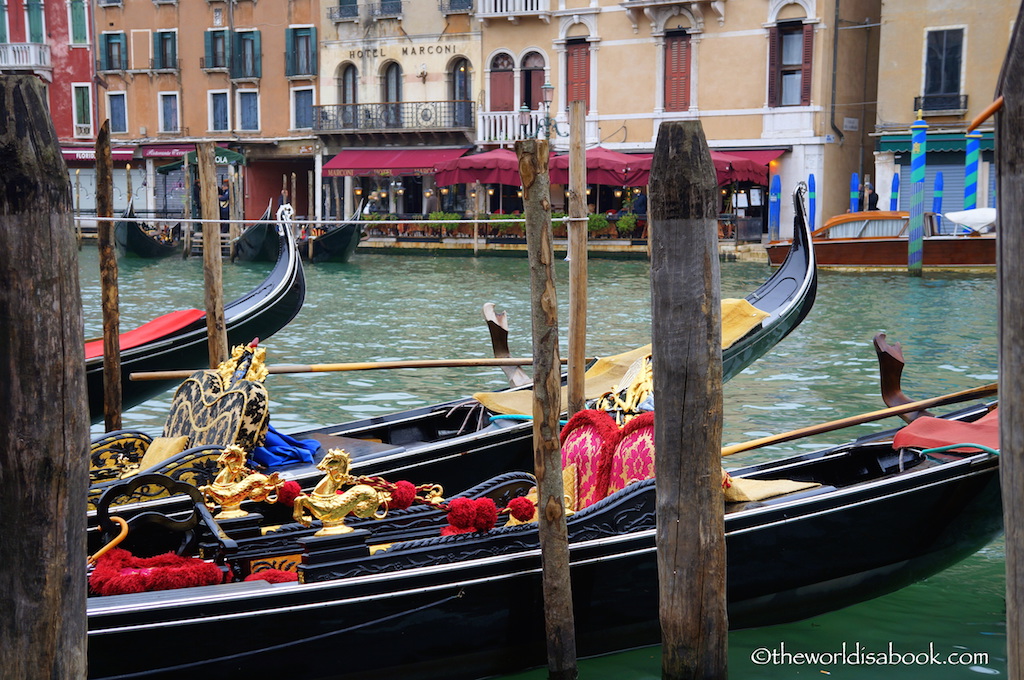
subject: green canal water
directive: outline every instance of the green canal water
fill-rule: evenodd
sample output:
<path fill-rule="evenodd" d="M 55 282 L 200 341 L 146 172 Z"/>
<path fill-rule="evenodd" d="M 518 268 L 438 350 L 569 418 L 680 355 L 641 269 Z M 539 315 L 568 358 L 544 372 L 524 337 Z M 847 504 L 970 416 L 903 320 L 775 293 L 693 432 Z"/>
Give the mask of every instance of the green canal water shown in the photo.
<path fill-rule="evenodd" d="M 935 396 L 997 380 L 997 291 L 995 275 L 930 274 L 916 279 L 900 274 L 847 274 L 821 272 L 817 302 L 806 321 L 770 353 L 725 385 L 723 443 L 729 444 L 882 408 L 872 338 L 879 331 L 905 347 L 904 390 L 913 397 Z M 510 343 L 514 355 L 529 356 L 529 272 L 526 258 L 479 258 L 369 255 L 358 252 L 349 264 L 306 267 L 308 293 L 304 308 L 289 326 L 263 342 L 271 363 L 313 363 L 492 356 L 481 311 L 484 302 L 509 313 Z M 730 676 L 744 680 L 802 677 L 955 679 L 1005 675 L 1004 550 L 1001 538 L 956 567 L 894 594 L 799 623 L 730 634 Z M 273 423 L 285 433 L 447 400 L 506 385 L 500 369 L 477 368 L 328 373 L 268 377 Z M 593 259 L 589 262 L 588 355 L 610 354 L 650 342 L 649 271 L 646 262 Z M 119 274 L 122 329 L 128 329 L 166 311 L 204 305 L 201 259 L 157 261 L 121 260 Z M 660 649 L 648 648 L 581 662 L 581 678 L 634 680 L 660 677 Z M 726 466 L 737 466 L 834 444 L 898 424 L 893 419 L 737 455 Z M 96 248 L 87 246 L 81 251 L 80 272 L 87 338 L 101 334 L 99 279 Z M 742 297 L 771 274 L 767 264 L 722 263 L 722 296 Z M 124 426 L 158 432 L 170 403 L 170 393 L 125 412 Z M 270 264 L 224 264 L 226 298 L 241 294 L 266 276 Z M 568 262 L 556 262 L 561 327 L 567 327 Z M 537 670 L 508 678 L 542 680 L 547 671 Z"/>

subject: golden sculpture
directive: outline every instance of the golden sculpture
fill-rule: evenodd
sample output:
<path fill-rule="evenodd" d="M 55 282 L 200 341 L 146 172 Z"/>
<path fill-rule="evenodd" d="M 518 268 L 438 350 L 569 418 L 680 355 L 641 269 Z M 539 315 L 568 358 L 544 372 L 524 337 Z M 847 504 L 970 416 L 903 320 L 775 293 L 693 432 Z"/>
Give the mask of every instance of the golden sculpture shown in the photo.
<path fill-rule="evenodd" d="M 276 472 L 269 475 L 253 472 L 245 467 L 246 453 L 239 445 L 230 445 L 224 449 L 217 462 L 221 469 L 212 484 L 199 487 L 200 492 L 204 494 L 208 505 L 220 505 L 222 509 L 215 519 L 226 519 L 246 516 L 250 513 L 240 509 L 241 503 L 246 500 L 263 501 L 271 503 L 276 502 L 276 492 L 284 482 Z"/>
<path fill-rule="evenodd" d="M 336 535 L 351 532 L 352 528 L 345 525 L 343 520 L 350 514 L 362 518 L 375 517 L 382 520 L 387 510 L 380 511 L 380 507 L 392 499 L 387 490 L 379 490 L 367 484 L 360 483 L 350 473 L 350 461 L 348 453 L 341 449 L 331 449 L 316 467 L 326 473 L 311 493 L 299 495 L 294 502 L 293 519 L 305 526 L 310 526 L 313 519 L 319 519 L 324 527 L 313 535 L 318 536 Z M 337 493 L 346 486 L 351 486 L 342 493 Z"/>

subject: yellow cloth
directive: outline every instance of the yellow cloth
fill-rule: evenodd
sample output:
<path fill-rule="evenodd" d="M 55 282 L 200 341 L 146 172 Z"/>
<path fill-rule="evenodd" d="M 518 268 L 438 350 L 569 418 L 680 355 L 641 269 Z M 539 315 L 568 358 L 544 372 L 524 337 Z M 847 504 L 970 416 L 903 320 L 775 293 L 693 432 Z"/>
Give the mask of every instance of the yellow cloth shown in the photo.
<path fill-rule="evenodd" d="M 758 309 L 745 299 L 722 299 L 722 348 L 725 349 L 729 347 L 735 342 L 761 323 L 761 321 L 770 315 L 766 312 Z"/>
<path fill-rule="evenodd" d="M 743 478 L 730 478 L 731 485 L 724 489 L 726 502 L 736 502 L 757 501 L 819 486 L 819 483 L 787 480 L 762 480 Z"/>
<path fill-rule="evenodd" d="M 629 352 L 598 359 L 585 374 L 584 395 L 586 399 L 594 399 L 612 390 L 618 383 L 637 359 L 650 355 L 652 345 L 646 345 Z M 518 390 L 506 392 L 477 393 L 472 396 L 494 413 L 504 414 L 533 415 L 533 390 Z M 561 387 L 561 410 L 565 410 L 568 400 L 566 387 Z"/>
<path fill-rule="evenodd" d="M 187 448 L 189 439 L 186 435 L 176 437 L 155 437 L 147 449 L 140 463 L 139 472 L 159 464 L 171 457 L 179 453 Z"/>

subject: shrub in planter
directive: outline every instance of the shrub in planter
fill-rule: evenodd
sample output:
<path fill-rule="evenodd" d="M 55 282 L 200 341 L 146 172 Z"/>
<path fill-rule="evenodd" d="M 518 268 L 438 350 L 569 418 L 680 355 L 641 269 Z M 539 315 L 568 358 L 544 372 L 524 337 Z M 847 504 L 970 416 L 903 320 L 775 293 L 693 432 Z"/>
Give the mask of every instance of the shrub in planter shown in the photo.
<path fill-rule="evenodd" d="M 607 228 L 609 223 L 608 219 L 604 214 L 598 213 L 593 213 L 588 216 L 588 232 L 597 232 Z"/>
<path fill-rule="evenodd" d="M 441 211 L 433 211 L 428 216 L 428 220 L 438 222 L 438 224 L 430 225 L 439 229 L 442 236 L 451 233 L 459 227 L 458 223 L 453 221 L 445 221 L 448 220 L 457 220 L 461 217 L 456 213 L 452 213 Z"/>
<path fill-rule="evenodd" d="M 634 213 L 628 212 L 619 217 L 616 223 L 617 230 L 620 235 L 624 235 L 631 234 L 635 229 L 637 225 L 637 218 Z"/>

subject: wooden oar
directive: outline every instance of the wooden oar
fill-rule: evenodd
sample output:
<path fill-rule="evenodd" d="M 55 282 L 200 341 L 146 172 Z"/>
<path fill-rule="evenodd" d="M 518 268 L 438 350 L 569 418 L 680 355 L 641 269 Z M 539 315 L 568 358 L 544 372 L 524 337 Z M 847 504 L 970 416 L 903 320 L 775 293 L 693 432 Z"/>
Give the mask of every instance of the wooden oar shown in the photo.
<path fill-rule="evenodd" d="M 957 403 L 994 394 L 998 391 L 998 383 L 986 385 L 942 396 L 911 402 L 894 407 L 866 413 L 766 437 L 728 446 L 722 448 L 722 457 L 761 447 L 857 425 L 932 407 Z"/>
<path fill-rule="evenodd" d="M 484 367 L 519 366 L 533 364 L 533 358 L 504 357 L 504 358 L 448 359 L 436 359 L 322 364 L 298 365 L 276 365 L 267 367 L 270 374 L 284 374 L 393 369 L 419 368 Z M 129 379 L 133 381 L 158 380 L 179 380 L 187 378 L 195 372 L 194 370 L 175 370 L 131 373 Z M 564 358 L 561 363 L 567 363 Z"/>

